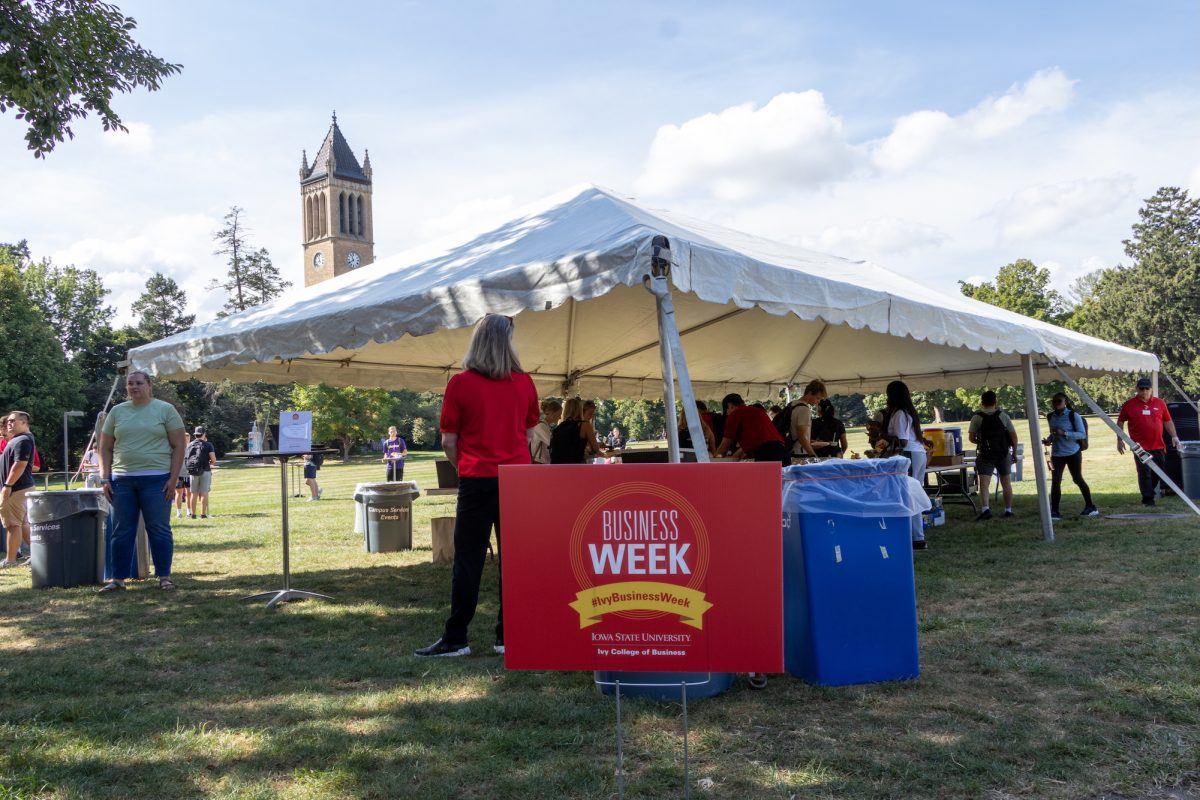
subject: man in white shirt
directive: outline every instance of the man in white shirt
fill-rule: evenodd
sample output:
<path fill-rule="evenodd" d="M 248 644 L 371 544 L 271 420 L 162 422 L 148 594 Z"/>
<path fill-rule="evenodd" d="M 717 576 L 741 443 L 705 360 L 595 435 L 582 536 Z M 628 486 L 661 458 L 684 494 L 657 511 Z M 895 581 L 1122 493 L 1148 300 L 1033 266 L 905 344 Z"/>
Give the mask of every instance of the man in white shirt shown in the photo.
<path fill-rule="evenodd" d="M 818 403 L 828 396 L 826 388 L 822 381 L 814 379 L 807 385 L 801 398 L 789 404 L 781 413 L 788 413 L 790 408 L 789 429 L 790 440 L 794 443 L 792 447 L 792 455 L 817 457 L 811 442 L 812 412 L 810 406 Z"/>

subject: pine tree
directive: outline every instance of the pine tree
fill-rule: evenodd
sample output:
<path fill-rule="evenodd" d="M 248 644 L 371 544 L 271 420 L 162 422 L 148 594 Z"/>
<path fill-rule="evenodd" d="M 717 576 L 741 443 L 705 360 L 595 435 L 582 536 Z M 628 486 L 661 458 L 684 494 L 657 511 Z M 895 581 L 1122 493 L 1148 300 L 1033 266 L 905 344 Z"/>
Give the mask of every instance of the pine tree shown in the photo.
<path fill-rule="evenodd" d="M 155 341 L 191 327 L 195 320 L 195 315 L 185 315 L 183 312 L 187 304 L 186 294 L 172 278 L 157 272 L 147 281 L 145 290 L 132 305 L 133 312 L 138 318 L 138 331 L 150 341 Z"/>
<path fill-rule="evenodd" d="M 253 247 L 248 238 L 249 232 L 244 221 L 244 209 L 234 205 L 224 218 L 224 226 L 213 235 L 219 246 L 213 254 L 228 256 L 228 271 L 225 283 L 215 279 L 209 284 L 210 289 L 222 288 L 229 293 L 229 298 L 217 317 L 222 318 L 274 299 L 293 284 L 282 279 L 278 269 L 274 266 L 266 249 Z"/>

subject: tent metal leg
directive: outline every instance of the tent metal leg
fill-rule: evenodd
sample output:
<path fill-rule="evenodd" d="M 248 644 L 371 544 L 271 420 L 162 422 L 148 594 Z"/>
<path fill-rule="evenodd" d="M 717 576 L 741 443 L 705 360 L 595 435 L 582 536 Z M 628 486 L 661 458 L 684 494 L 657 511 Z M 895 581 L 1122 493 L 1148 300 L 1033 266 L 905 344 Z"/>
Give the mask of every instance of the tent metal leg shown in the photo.
<path fill-rule="evenodd" d="M 674 422 L 675 409 L 674 372 L 678 370 L 679 399 L 689 430 L 697 462 L 707 463 L 709 458 L 676 320 L 669 286 L 670 260 L 670 247 L 666 236 L 654 236 L 650 272 L 643 277 L 644 285 L 654 295 L 657 305 L 661 355 L 667 418 L 667 429 L 671 463 L 679 463 L 681 459 L 678 440 L 678 429 Z"/>
<path fill-rule="evenodd" d="M 1178 383 L 1166 372 L 1162 372 L 1162 374 L 1175 389 L 1179 395 L 1195 410 L 1200 412 L 1200 408 L 1194 400 L 1190 398 Z"/>
<path fill-rule="evenodd" d="M 1021 360 L 1024 375 L 1026 410 L 1031 440 L 1030 448 L 1033 458 L 1038 497 L 1038 502 L 1044 541 L 1054 542 L 1054 532 L 1046 481 L 1046 470 L 1044 462 L 1038 455 L 1038 450 L 1042 437 L 1040 431 L 1040 420 L 1036 392 L 1036 385 L 1032 355 L 1022 355 Z"/>
<path fill-rule="evenodd" d="M 1200 509 L 1170 478 L 1147 453 L 1124 432 L 1072 378 L 1056 363 L 1052 362 L 1066 384 L 1071 387 L 1096 415 L 1101 420 L 1122 440 L 1128 445 L 1136 457 L 1149 468 L 1189 506 L 1193 512 L 1200 516 Z"/>

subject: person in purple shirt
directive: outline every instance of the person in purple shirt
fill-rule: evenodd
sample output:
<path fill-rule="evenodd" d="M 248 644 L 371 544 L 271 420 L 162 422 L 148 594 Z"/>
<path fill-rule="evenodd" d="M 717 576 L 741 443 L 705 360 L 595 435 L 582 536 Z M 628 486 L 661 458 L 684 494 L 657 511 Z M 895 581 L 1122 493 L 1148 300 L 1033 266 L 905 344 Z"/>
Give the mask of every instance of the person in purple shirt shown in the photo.
<path fill-rule="evenodd" d="M 383 440 L 383 458 L 387 466 L 387 473 L 386 482 L 403 481 L 404 465 L 404 460 L 407 454 L 407 449 L 405 441 L 398 433 L 396 426 L 390 426 L 388 430 L 388 437 Z"/>

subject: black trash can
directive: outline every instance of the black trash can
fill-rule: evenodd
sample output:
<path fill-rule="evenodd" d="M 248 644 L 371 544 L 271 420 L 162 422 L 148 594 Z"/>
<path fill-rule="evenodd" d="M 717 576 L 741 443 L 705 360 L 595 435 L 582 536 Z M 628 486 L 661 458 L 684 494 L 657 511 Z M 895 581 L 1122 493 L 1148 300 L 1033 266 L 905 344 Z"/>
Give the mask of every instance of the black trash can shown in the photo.
<path fill-rule="evenodd" d="M 353 498 L 364 507 L 364 545 L 367 553 L 394 552 L 412 549 L 412 502 L 420 493 L 416 483 L 411 481 L 359 485 Z"/>
<path fill-rule="evenodd" d="M 1200 441 L 1181 441 L 1178 449 L 1180 457 L 1182 478 L 1182 489 L 1188 498 L 1194 500 L 1200 500 Z"/>
<path fill-rule="evenodd" d="M 105 564 L 105 522 L 108 515 L 108 504 L 101 489 L 84 489 L 68 491 L 34 491 L 26 493 L 31 533 L 31 556 L 32 584 L 34 588 L 65 587 L 102 584 Z"/>

